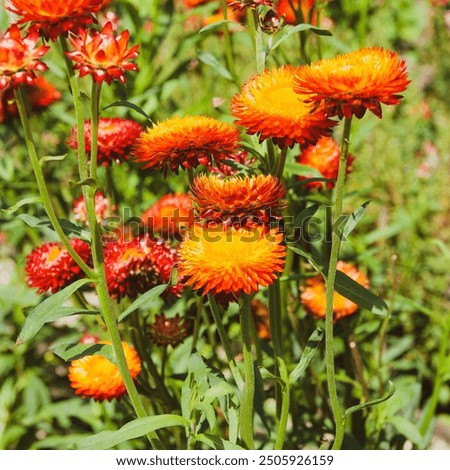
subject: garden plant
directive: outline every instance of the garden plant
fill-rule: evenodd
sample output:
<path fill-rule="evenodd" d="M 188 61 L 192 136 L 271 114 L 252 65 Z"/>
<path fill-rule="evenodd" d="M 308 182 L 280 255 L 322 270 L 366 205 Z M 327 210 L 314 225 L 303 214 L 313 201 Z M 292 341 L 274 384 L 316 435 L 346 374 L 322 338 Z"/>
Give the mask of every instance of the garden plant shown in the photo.
<path fill-rule="evenodd" d="M 0 449 L 273 449 L 431 449 L 438 429 L 450 429 L 448 284 L 445 276 L 449 261 L 447 212 L 449 208 L 448 185 L 448 47 L 449 9 L 446 1 L 254 0 L 5 0 L 0 10 Z"/>

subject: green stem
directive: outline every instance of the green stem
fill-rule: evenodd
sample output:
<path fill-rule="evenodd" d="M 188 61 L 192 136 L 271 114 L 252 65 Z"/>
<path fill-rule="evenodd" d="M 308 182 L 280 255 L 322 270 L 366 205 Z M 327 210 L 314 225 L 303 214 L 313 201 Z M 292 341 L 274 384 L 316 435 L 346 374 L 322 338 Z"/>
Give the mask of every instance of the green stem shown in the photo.
<path fill-rule="evenodd" d="M 270 285 L 268 289 L 269 299 L 269 321 L 271 338 L 274 350 L 274 358 L 275 368 L 274 373 L 277 377 L 279 374 L 279 361 L 282 356 L 281 325 L 281 318 L 282 314 L 280 284 L 279 278 L 277 278 L 272 285 Z M 282 401 L 282 394 L 280 385 L 276 383 L 275 388 L 276 414 L 278 419 L 281 415 Z"/>
<path fill-rule="evenodd" d="M 244 383 L 236 363 L 232 353 L 230 344 L 228 338 L 217 303 L 213 295 L 208 294 L 208 298 L 211 309 L 211 312 L 219 334 L 229 365 L 231 371 L 235 382 L 239 389 L 243 388 L 243 383 Z"/>
<path fill-rule="evenodd" d="M 189 186 L 191 186 L 194 180 L 194 172 L 192 168 L 188 168 L 187 170 Z"/>
<path fill-rule="evenodd" d="M 277 168 L 275 176 L 280 179 L 282 178 L 287 154 L 288 147 L 283 147 L 280 152 L 278 160 Z"/>
<path fill-rule="evenodd" d="M 240 85 L 239 80 L 236 71 L 234 60 L 233 52 L 231 35 L 228 27 L 228 23 L 226 21 L 223 25 L 223 30 L 225 45 L 225 55 L 228 69 L 232 77 L 233 81 L 239 89 Z M 224 20 L 227 21 L 228 17 L 227 4 L 226 0 L 221 0 L 221 7 Z"/>
<path fill-rule="evenodd" d="M 252 9 L 253 21 L 252 25 L 254 30 L 255 48 L 256 70 L 258 74 L 264 72 L 265 66 L 265 52 L 263 49 L 263 37 L 261 29 L 259 23 L 259 17 L 258 12 L 254 9 Z"/>
<path fill-rule="evenodd" d="M 97 179 L 97 166 L 98 144 L 98 137 L 99 115 L 99 106 L 101 91 L 101 83 L 98 83 L 93 80 L 92 79 L 91 99 L 91 147 L 90 166 L 90 170 L 89 177 L 95 180 Z"/>
<path fill-rule="evenodd" d="M 255 379 L 250 334 L 250 325 L 251 318 L 250 299 L 247 294 L 243 294 L 240 303 L 240 318 L 243 347 L 244 369 L 244 385 L 241 396 L 239 429 L 241 439 L 248 449 L 255 449 L 254 442 L 253 418 L 255 391 Z"/>
<path fill-rule="evenodd" d="M 275 450 L 282 450 L 286 436 L 287 420 L 288 422 L 290 403 L 290 386 L 288 372 L 285 363 L 281 360 L 279 363 L 280 375 L 284 382 L 282 394 L 282 403 L 280 416 L 278 424 L 275 446 Z"/>
<path fill-rule="evenodd" d="M 337 392 L 334 358 L 333 325 L 333 298 L 337 266 L 339 255 L 341 239 L 340 235 L 333 229 L 330 259 L 326 281 L 326 302 L 325 349 L 327 377 L 327 381 L 331 405 L 336 428 L 335 438 L 332 449 L 340 449 L 344 438 L 344 427 L 343 414 L 341 409 Z M 342 140 L 341 151 L 336 189 L 336 194 L 334 219 L 335 225 L 342 213 L 344 187 L 347 163 L 351 125 L 351 118 L 346 118 L 344 122 L 344 128 Z"/>
<path fill-rule="evenodd" d="M 26 110 L 26 99 L 20 86 L 15 92 L 16 103 L 18 108 L 21 121 L 23 127 L 26 144 L 30 160 L 32 165 L 41 199 L 50 221 L 53 227 L 64 246 L 75 261 L 89 278 L 95 279 L 95 273 L 72 247 L 69 239 L 64 232 L 55 213 L 42 169 L 38 157 L 31 130 L 30 122 Z"/>

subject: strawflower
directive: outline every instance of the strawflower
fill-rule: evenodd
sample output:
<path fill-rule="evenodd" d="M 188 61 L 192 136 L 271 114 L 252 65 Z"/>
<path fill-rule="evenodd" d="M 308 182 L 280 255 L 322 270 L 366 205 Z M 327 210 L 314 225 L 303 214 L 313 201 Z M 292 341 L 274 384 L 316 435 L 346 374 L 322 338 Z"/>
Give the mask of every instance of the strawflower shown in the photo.
<path fill-rule="evenodd" d="M 126 388 L 117 366 L 105 357 L 98 354 L 85 356 L 72 361 L 68 371 L 68 377 L 70 382 L 70 386 L 74 389 L 76 394 L 86 398 L 92 397 L 95 400 L 100 402 L 119 398 L 126 394 Z M 125 355 L 127 364 L 132 378 L 135 379 L 141 371 L 142 367 L 141 361 L 135 349 L 125 342 L 121 342 Z M 98 343 L 110 345 L 111 343 L 107 341 L 103 341 Z"/>
<path fill-rule="evenodd" d="M 311 278 L 307 279 L 305 286 L 301 288 L 301 301 L 309 313 L 319 318 L 325 318 L 326 314 L 326 286 L 323 278 L 320 274 Z M 359 306 L 355 303 L 336 292 L 333 293 L 333 319 L 335 321 L 353 314 L 358 310 Z M 367 277 L 352 264 L 341 261 L 337 263 L 337 270 L 342 272 L 358 283 L 367 288 L 369 287 L 369 281 Z"/>
<path fill-rule="evenodd" d="M 165 238 L 176 238 L 180 236 L 184 228 L 192 224 L 193 220 L 193 207 L 191 199 L 188 194 L 175 194 L 169 193 L 160 198 L 157 202 L 144 212 L 141 217 L 147 230 L 153 234 L 159 234 Z"/>
<path fill-rule="evenodd" d="M 251 302 L 251 310 L 255 324 L 256 329 L 259 338 L 263 340 L 271 340 L 270 326 L 269 315 L 269 310 L 266 304 L 258 299 L 253 299 Z"/>
<path fill-rule="evenodd" d="M 96 219 L 99 224 L 111 213 L 112 208 L 108 199 L 100 191 L 95 194 L 95 209 Z M 79 198 L 74 200 L 73 205 L 73 211 L 74 219 L 81 222 L 88 224 L 86 208 L 83 195 L 82 194 Z"/>
<path fill-rule="evenodd" d="M 84 277 L 84 273 L 61 243 L 54 242 L 50 242 L 36 248 L 27 256 L 25 268 L 27 286 L 36 288 L 39 294 L 43 294 L 47 292 L 55 293 L 77 280 Z M 91 264 L 91 253 L 90 246 L 85 242 L 80 239 L 75 238 L 70 240 L 70 244 L 85 262 Z"/>
<path fill-rule="evenodd" d="M 311 145 L 302 150 L 302 153 L 298 156 L 297 161 L 301 164 L 307 165 L 316 169 L 322 174 L 324 178 L 336 180 L 338 174 L 339 162 L 341 154 L 340 147 L 332 137 L 322 137 L 315 145 Z M 319 181 L 305 183 L 304 187 L 311 189 L 322 189 L 323 183 Z M 352 171 L 351 165 L 354 160 L 354 155 L 348 155 L 347 160 L 347 175 Z M 325 183 L 327 189 L 331 189 L 335 186 L 335 181 L 329 181 Z M 304 179 L 307 177 L 302 176 L 298 176 L 299 181 Z"/>
<path fill-rule="evenodd" d="M 49 82 L 43 76 L 37 76 L 33 83 L 29 85 L 27 84 L 23 85 L 23 90 L 27 98 L 31 111 L 37 112 L 43 110 L 61 98 L 61 93 Z M 14 93 L 13 89 L 10 86 L 5 89 L 0 91 L 0 123 L 6 121 L 19 115 L 19 111 L 15 102 Z"/>
<path fill-rule="evenodd" d="M 362 118 L 367 110 L 372 111 L 377 117 L 382 118 L 381 104 L 392 105 L 399 104 L 402 95 L 398 94 L 405 90 L 410 82 L 407 78 L 406 64 L 404 60 L 400 60 L 396 53 L 379 47 L 361 49 L 329 59 L 325 59 L 299 68 L 295 76 L 293 88 L 302 100 L 315 106 L 324 106 L 328 116 L 337 116 L 341 119 L 344 117 L 349 118 L 354 115 L 358 118 Z"/>
<path fill-rule="evenodd" d="M 134 121 L 123 118 L 100 118 L 98 128 L 98 141 L 97 164 L 107 166 L 114 162 L 119 162 L 123 160 L 127 160 L 133 146 L 143 130 L 141 125 Z M 84 124 L 85 147 L 87 152 L 91 152 L 91 137 L 92 133 L 91 126 L 91 121 L 87 120 Z M 77 128 L 73 128 L 66 143 L 72 148 L 78 149 L 77 136 Z"/>
<path fill-rule="evenodd" d="M 174 347 L 183 342 L 186 337 L 190 334 L 192 325 L 191 321 L 189 319 L 183 318 L 178 314 L 173 318 L 166 317 L 163 313 L 155 316 L 154 322 L 148 325 L 148 332 L 150 337 L 154 343 L 160 346 L 170 346 Z"/>
<path fill-rule="evenodd" d="M 69 41 L 75 50 L 66 53 L 69 58 L 75 62 L 74 68 L 78 70 L 81 77 L 91 74 L 95 82 L 101 83 L 105 80 L 108 85 L 115 79 L 125 84 L 125 71 L 138 71 L 138 66 L 130 61 L 138 56 L 139 45 L 135 45 L 128 50 L 129 34 L 128 29 L 115 36 L 112 23 L 108 22 L 102 29 L 101 32 L 93 31 L 91 35 L 89 30 L 81 30 L 78 36 L 72 36 Z"/>
<path fill-rule="evenodd" d="M 300 144 L 314 143 L 323 135 L 329 135 L 336 122 L 329 120 L 321 108 L 315 110 L 313 105 L 304 103 L 307 96 L 302 97 L 295 93 L 293 89 L 294 78 L 300 69 L 292 66 L 283 66 L 272 70 L 268 70 L 251 78 L 243 86 L 240 94 L 234 96 L 231 103 L 231 114 L 237 118 L 237 124 L 246 128 L 248 134 L 256 134 L 260 136 L 260 141 L 270 138 L 280 147 L 293 146 L 296 142 Z"/>
<path fill-rule="evenodd" d="M 260 287 L 265 287 L 271 284 L 284 269 L 286 249 L 283 245 L 283 235 L 275 229 L 268 232 L 260 228 L 256 228 L 250 231 L 243 228 L 237 229 L 233 227 L 225 230 L 221 227 L 212 231 L 196 224 L 187 235 L 179 247 L 179 274 L 185 278 L 185 285 L 201 291 L 202 295 L 210 293 L 214 295 L 222 293 L 247 294 L 258 291 Z"/>
<path fill-rule="evenodd" d="M 248 154 L 248 152 L 240 150 L 228 156 L 223 161 L 215 166 L 213 165 L 208 165 L 208 170 L 213 173 L 220 177 L 225 177 L 235 175 L 239 172 L 239 166 L 249 167 L 256 162 L 256 158 Z"/>
<path fill-rule="evenodd" d="M 279 218 L 281 209 L 286 206 L 284 199 L 286 190 L 282 181 L 271 175 L 260 175 L 248 177 L 233 177 L 222 179 L 215 175 L 202 175 L 196 177 L 192 184 L 190 194 L 198 213 L 198 217 L 206 221 L 227 226 L 234 225 L 241 226 L 250 223 L 267 224 L 275 218 Z"/>
<path fill-rule="evenodd" d="M 16 88 L 22 84 L 32 85 L 36 80 L 35 71 L 43 71 L 47 70 L 47 66 L 40 60 L 49 50 L 49 46 L 42 45 L 38 47 L 40 37 L 36 28 L 30 28 L 23 38 L 21 32 L 17 24 L 12 24 L 0 38 L 0 91 L 9 87 Z"/>
<path fill-rule="evenodd" d="M 280 17 L 283 16 L 285 23 L 293 25 L 300 23 L 309 23 L 315 25 L 317 21 L 317 14 L 315 8 L 316 0 L 279 0 L 276 7 L 276 11 Z M 298 10 L 301 14 L 299 19 L 296 12 Z"/>
<path fill-rule="evenodd" d="M 213 161 L 219 163 L 236 150 L 239 136 L 238 130 L 231 125 L 219 121 L 213 118 L 204 116 L 187 116 L 185 117 L 173 117 L 153 126 L 142 133 L 135 146 L 134 151 L 135 161 L 144 164 L 143 168 L 148 168 L 153 170 L 162 169 L 165 175 L 169 168 L 176 173 L 180 167 L 184 169 L 194 168 L 201 164 L 208 165 Z"/>
<path fill-rule="evenodd" d="M 29 22 L 37 27 L 45 38 L 54 41 L 61 35 L 66 36 L 69 31 L 74 31 L 81 27 L 89 24 L 93 22 L 94 18 L 92 14 L 97 12 L 103 4 L 103 0 L 8 0 L 7 8 L 15 14 L 24 17 L 19 20 L 19 24 Z"/>

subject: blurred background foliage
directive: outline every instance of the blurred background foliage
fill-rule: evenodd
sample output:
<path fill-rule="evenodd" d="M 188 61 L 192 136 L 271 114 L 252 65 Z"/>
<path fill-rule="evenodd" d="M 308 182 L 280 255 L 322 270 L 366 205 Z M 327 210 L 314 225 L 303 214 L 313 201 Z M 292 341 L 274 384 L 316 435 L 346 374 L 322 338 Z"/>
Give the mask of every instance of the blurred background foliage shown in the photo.
<path fill-rule="evenodd" d="M 372 200 L 366 215 L 343 248 L 342 258 L 355 259 L 369 274 L 373 290 L 388 302 L 392 314 L 385 320 L 365 311 L 336 328 L 338 379 L 348 391 L 347 403 L 358 403 L 364 392 L 348 368 L 348 341 L 356 341 L 360 349 L 368 388 L 383 392 L 389 378 L 395 383 L 396 393 L 389 401 L 353 416 L 352 431 L 346 438 L 346 448 L 400 449 L 429 447 L 436 418 L 441 428 L 450 427 L 449 289 L 448 280 L 450 226 L 448 222 L 450 199 L 448 182 L 450 135 L 448 88 L 450 54 L 449 45 L 450 10 L 429 0 L 374 0 L 322 2 L 320 25 L 333 33 L 332 37 L 308 35 L 307 52 L 315 61 L 318 41 L 324 58 L 366 46 L 378 45 L 395 50 L 407 60 L 411 83 L 400 106 L 394 109 L 384 108 L 382 121 L 371 115 L 353 124 L 351 150 L 356 157 L 353 174 L 348 178 L 345 206 L 348 213 L 367 200 Z M 72 319 L 43 327 L 33 342 L 15 346 L 15 341 L 24 322 L 27 307 L 36 305 L 41 299 L 24 284 L 24 257 L 36 246 L 55 237 L 51 231 L 29 227 L 14 214 L 2 213 L 0 219 L 0 449 L 68 448 L 75 437 L 118 427 L 129 413 L 126 400 L 101 404 L 75 397 L 67 379 L 67 365 L 49 349 L 52 344 L 78 339 L 81 332 L 96 327 L 95 321 Z M 104 87 L 102 106 L 124 99 L 141 107 L 155 122 L 174 115 L 205 114 L 232 122 L 228 109 L 230 99 L 239 89 L 227 73 L 222 35 L 215 29 L 198 35 L 203 19 L 217 11 L 218 3 L 214 2 L 188 10 L 181 0 L 114 0 L 110 9 L 116 12 L 120 27 L 130 30 L 133 43 L 140 43 L 139 73 L 127 78 L 127 84 Z M 0 123 L 0 205 L 4 210 L 24 199 L 37 197 L 37 190 L 28 161 L 18 120 Z M 293 392 L 293 428 L 300 427 L 302 432 L 292 433 L 286 448 L 318 447 L 318 437 L 333 427 L 320 411 L 327 407 L 323 388 L 325 369 L 322 359 L 314 358 L 314 374 Z M 120 211 L 128 208 L 128 216 L 138 216 L 164 193 L 187 190 L 186 178 L 145 173 L 128 161 L 112 167 Z M 46 61 L 50 69 L 45 76 L 63 92 L 63 97 L 33 121 L 42 155 L 62 155 L 68 152 L 65 142 L 74 119 L 59 55 L 53 50 Z M 44 166 L 60 215 L 68 217 L 74 197 L 79 195 L 72 150 L 64 160 Z M 245 26 L 232 26 L 232 42 L 240 84 L 256 72 L 251 39 Z M 298 35 L 293 35 L 266 59 L 268 68 L 284 63 L 302 64 Z M 316 323 L 298 307 L 298 299 L 293 299 L 293 313 L 302 332 L 299 338 L 294 328 L 286 339 L 292 346 L 292 361 Z M 169 364 L 175 377 L 185 369 L 190 346 L 189 340 L 169 353 Z M 206 357 L 212 357 L 215 347 L 214 325 L 203 324 L 197 349 Z M 129 117 L 145 124 L 145 117 L 127 107 L 115 106 L 104 110 L 101 115 Z M 237 343 L 239 336 L 232 308 L 225 318 Z M 32 203 L 18 211 L 41 217 L 44 210 Z M 9 18 L 3 6 L 0 10 L 1 30 L 6 28 Z M 143 443 L 138 440 L 123 444 L 122 448 L 139 448 Z M 189 307 L 175 304 L 173 314 Z"/>

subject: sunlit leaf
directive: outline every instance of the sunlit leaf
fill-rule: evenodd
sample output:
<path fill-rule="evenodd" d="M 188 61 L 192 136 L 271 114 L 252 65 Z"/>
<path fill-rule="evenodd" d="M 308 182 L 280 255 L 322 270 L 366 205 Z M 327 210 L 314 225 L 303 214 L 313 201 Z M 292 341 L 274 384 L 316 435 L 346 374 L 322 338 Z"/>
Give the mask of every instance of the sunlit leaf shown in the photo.
<path fill-rule="evenodd" d="M 297 382 L 298 380 L 303 378 L 306 372 L 308 366 L 315 354 L 319 345 L 323 338 L 324 332 L 320 328 L 316 328 L 309 338 L 307 342 L 306 346 L 302 353 L 300 360 L 298 364 L 295 368 L 289 375 L 289 381 L 291 385 Z"/>

